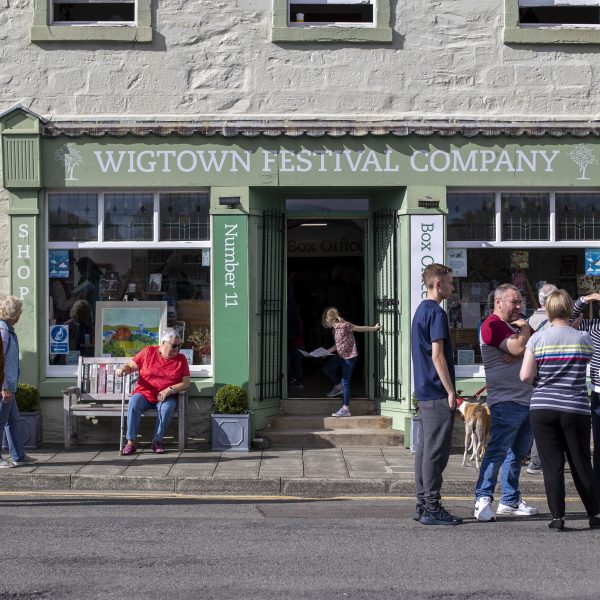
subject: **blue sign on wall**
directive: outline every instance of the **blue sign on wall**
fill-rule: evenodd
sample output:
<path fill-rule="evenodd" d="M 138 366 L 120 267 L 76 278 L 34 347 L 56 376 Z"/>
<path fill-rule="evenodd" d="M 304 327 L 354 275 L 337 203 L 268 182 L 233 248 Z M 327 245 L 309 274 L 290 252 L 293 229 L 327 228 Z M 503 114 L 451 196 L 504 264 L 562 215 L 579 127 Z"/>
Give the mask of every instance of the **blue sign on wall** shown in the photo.
<path fill-rule="evenodd" d="M 69 343 L 68 336 L 68 326 L 64 325 L 53 325 L 50 329 L 50 354 L 67 354 L 69 350 L 68 347 Z"/>

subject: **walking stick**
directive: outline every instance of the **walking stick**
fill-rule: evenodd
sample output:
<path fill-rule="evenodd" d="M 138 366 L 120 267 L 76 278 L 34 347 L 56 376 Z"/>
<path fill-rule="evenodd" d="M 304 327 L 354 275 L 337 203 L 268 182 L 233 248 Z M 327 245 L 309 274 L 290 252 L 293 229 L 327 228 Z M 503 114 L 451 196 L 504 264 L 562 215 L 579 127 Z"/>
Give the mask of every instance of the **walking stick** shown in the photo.
<path fill-rule="evenodd" d="M 124 429 L 125 417 L 124 413 L 125 409 L 126 383 L 127 379 L 124 373 L 122 371 L 122 387 L 121 408 L 120 431 L 119 454 L 121 454 L 123 449 L 123 442 L 125 433 Z"/>

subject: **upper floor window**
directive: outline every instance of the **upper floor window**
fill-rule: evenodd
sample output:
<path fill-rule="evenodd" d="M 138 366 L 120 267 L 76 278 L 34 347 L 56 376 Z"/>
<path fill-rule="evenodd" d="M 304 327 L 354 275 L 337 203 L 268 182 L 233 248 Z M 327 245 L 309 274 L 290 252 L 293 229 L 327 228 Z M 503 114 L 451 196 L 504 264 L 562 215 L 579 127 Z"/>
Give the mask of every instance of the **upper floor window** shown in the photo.
<path fill-rule="evenodd" d="M 136 5 L 134 0 L 113 0 L 109 1 L 95 0 L 70 0 L 66 2 L 63 0 L 52 0 L 52 17 L 51 22 L 54 24 L 96 24 L 107 23 L 112 24 L 121 23 L 134 24 L 136 19 Z"/>
<path fill-rule="evenodd" d="M 348 26 L 357 25 L 373 25 L 375 16 L 374 11 L 374 0 L 301 0 L 297 1 L 289 0 L 289 25 L 302 26 L 314 24 L 344 25 Z"/>
<path fill-rule="evenodd" d="M 505 0 L 505 16 L 504 39 L 505 43 L 555 43 L 588 44 L 600 42 L 600 0 Z"/>

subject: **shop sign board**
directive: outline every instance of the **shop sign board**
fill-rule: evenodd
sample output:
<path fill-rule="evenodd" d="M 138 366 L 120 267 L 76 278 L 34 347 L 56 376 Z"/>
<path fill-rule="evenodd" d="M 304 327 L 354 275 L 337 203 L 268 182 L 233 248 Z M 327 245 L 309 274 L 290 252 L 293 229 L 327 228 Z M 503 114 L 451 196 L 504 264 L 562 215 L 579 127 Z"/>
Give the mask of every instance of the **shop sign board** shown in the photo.
<path fill-rule="evenodd" d="M 444 244 L 445 236 L 443 215 L 413 215 L 410 222 L 411 240 L 411 322 L 417 307 L 427 294 L 426 288 L 422 280 L 422 272 L 430 263 L 444 263 Z"/>
<path fill-rule="evenodd" d="M 600 140 L 592 139 L 585 142 L 569 138 L 518 138 L 517 144 L 512 138 L 500 138 L 492 144 L 489 139 L 432 137 L 425 139 L 417 137 L 368 136 L 360 139 L 348 136 L 336 140 L 306 139 L 279 141 L 262 137 L 244 138 L 206 138 L 157 137 L 150 135 L 143 138 L 130 137 L 106 140 L 82 137 L 65 142 L 64 138 L 43 138 L 43 176 L 46 187 L 193 185 L 307 185 L 367 185 L 377 186 L 422 184 L 425 177 L 430 185 L 555 185 L 600 186 Z"/>

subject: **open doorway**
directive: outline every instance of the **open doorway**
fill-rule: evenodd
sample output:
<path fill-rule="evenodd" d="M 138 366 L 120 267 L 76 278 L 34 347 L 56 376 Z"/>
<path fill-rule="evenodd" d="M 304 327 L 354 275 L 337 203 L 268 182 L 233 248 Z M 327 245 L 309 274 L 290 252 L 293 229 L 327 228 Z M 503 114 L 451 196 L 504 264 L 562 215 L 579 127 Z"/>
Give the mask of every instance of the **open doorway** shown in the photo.
<path fill-rule="evenodd" d="M 330 348 L 334 343 L 332 331 L 323 327 L 321 323 L 321 314 L 326 307 L 336 306 L 345 320 L 361 325 L 365 323 L 365 264 L 364 251 L 367 220 L 363 219 L 287 219 L 288 322 L 288 341 L 289 357 L 293 356 L 295 348 L 302 343 L 304 348 L 309 351 L 319 347 Z M 331 388 L 331 383 L 321 370 L 327 359 L 303 358 L 299 364 L 288 361 L 288 398 L 323 398 Z M 366 397 L 364 334 L 356 334 L 359 357 L 352 378 L 351 391 L 353 397 Z"/>

